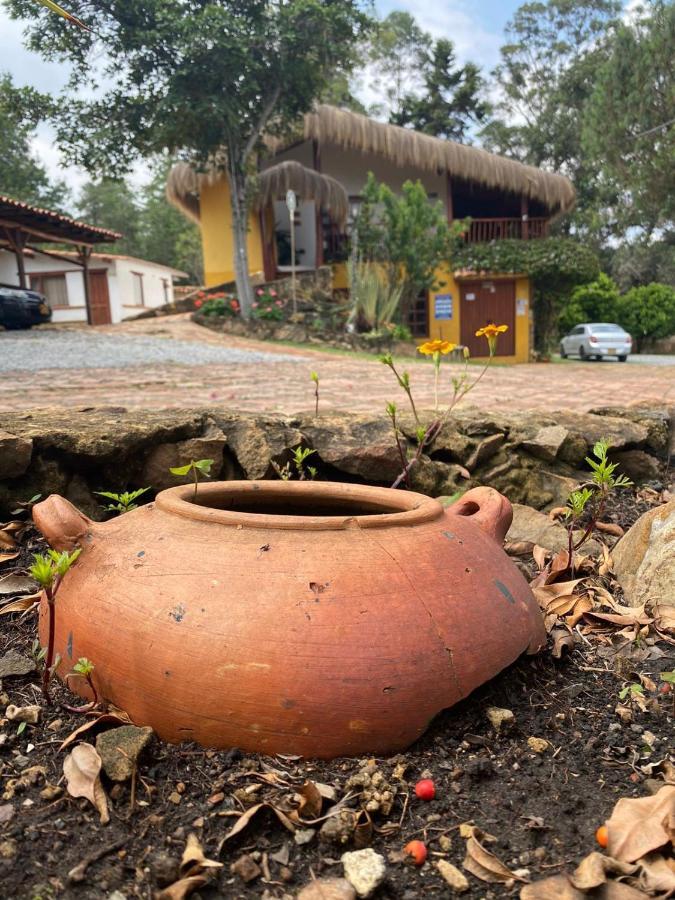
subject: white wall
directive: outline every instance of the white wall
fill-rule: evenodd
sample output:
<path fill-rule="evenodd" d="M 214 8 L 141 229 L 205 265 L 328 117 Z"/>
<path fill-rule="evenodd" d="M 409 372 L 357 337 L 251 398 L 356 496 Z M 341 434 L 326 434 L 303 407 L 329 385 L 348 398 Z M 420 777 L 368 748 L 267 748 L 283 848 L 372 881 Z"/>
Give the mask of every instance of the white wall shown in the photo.
<path fill-rule="evenodd" d="M 171 271 L 165 267 L 146 261 L 134 259 L 120 258 L 114 260 L 114 277 L 109 280 L 116 283 L 110 285 L 111 307 L 114 322 L 137 315 L 144 308 L 160 306 L 167 302 L 173 302 L 174 295 Z M 134 304 L 133 272 L 143 275 L 143 307 Z M 164 282 L 167 281 L 167 290 L 165 295 Z"/>

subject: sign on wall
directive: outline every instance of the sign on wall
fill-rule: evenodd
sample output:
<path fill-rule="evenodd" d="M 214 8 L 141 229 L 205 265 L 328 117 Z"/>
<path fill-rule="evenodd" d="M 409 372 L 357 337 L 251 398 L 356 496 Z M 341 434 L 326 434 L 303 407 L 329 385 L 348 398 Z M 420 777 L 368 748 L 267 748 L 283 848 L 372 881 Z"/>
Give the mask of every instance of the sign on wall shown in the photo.
<path fill-rule="evenodd" d="M 453 296 L 450 294 L 437 294 L 434 299 L 434 318 L 437 320 L 451 320 L 453 317 Z"/>
<path fill-rule="evenodd" d="M 516 316 L 526 316 L 528 309 L 528 302 L 526 298 L 518 298 L 516 302 Z"/>

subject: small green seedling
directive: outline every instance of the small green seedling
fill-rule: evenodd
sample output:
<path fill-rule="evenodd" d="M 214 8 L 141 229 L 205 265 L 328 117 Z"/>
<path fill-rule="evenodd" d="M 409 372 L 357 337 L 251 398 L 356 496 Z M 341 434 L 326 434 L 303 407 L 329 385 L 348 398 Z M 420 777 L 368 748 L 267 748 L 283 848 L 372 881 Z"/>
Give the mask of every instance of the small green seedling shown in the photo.
<path fill-rule="evenodd" d="M 107 512 L 115 512 L 122 514 L 137 508 L 138 504 L 135 501 L 145 493 L 150 490 L 150 486 L 135 491 L 118 493 L 103 491 L 96 491 L 95 493 L 113 502 L 103 507 Z"/>
<path fill-rule="evenodd" d="M 57 591 L 64 576 L 80 555 L 82 549 L 77 549 L 71 552 L 65 551 L 59 552 L 52 549 L 48 550 L 46 554 L 35 554 L 33 564 L 29 570 L 32 577 L 44 590 L 48 605 L 48 637 L 46 653 L 44 659 L 44 666 L 42 682 L 42 691 L 46 702 L 50 703 L 49 688 L 49 683 L 54 671 L 60 663 L 60 656 L 54 661 L 55 619 L 55 608 Z"/>
<path fill-rule="evenodd" d="M 619 699 L 624 700 L 627 698 L 631 698 L 637 695 L 644 696 L 644 687 L 640 684 L 636 683 L 632 683 L 624 686 L 619 693 Z"/>
<path fill-rule="evenodd" d="M 10 511 L 11 515 L 18 516 L 26 513 L 32 509 L 33 505 L 41 499 L 42 495 L 38 493 L 26 501 L 17 501 L 17 508 Z"/>
<path fill-rule="evenodd" d="M 319 406 L 319 377 L 317 372 L 311 370 L 310 377 L 315 386 L 315 416 L 318 416 Z"/>
<path fill-rule="evenodd" d="M 185 466 L 173 467 L 168 470 L 173 474 L 179 476 L 185 476 L 192 472 L 194 480 L 194 489 L 193 502 L 196 502 L 200 474 L 209 477 L 211 468 L 215 461 L 212 459 L 204 459 L 196 461 L 193 460 Z"/>
<path fill-rule="evenodd" d="M 314 449 L 298 447 L 293 450 L 293 459 L 282 467 L 272 460 L 272 465 L 279 476 L 281 480 L 288 481 L 293 479 L 293 466 L 295 469 L 299 480 L 315 480 L 317 473 L 317 468 L 310 466 L 305 467 L 305 463 L 309 456 L 316 452 Z"/>
<path fill-rule="evenodd" d="M 97 706 L 99 701 L 98 694 L 92 678 L 92 674 L 95 667 L 93 663 L 85 657 L 81 657 L 73 667 L 72 671 L 66 676 L 66 680 L 72 677 L 80 677 L 85 679 L 91 691 L 93 696 L 91 701 L 83 706 L 79 707 L 65 706 L 70 712 L 81 713 L 89 712 Z"/>

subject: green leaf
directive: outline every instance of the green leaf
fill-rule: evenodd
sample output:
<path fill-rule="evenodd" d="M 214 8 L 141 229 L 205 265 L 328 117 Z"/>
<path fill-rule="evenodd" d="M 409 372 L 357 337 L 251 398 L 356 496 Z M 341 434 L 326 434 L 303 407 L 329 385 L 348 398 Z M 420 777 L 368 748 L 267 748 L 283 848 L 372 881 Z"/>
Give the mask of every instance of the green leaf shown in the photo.
<path fill-rule="evenodd" d="M 39 554 L 34 556 L 34 561 L 29 570 L 31 577 L 41 586 L 45 588 L 52 586 L 56 575 L 52 560 L 47 554 Z"/>
<path fill-rule="evenodd" d="M 91 661 L 84 657 L 78 659 L 78 662 L 73 667 L 73 672 L 84 677 L 86 677 L 91 674 L 95 667 Z"/>
<path fill-rule="evenodd" d="M 16 735 L 21 735 L 25 730 L 28 724 L 24 721 L 19 724 L 17 730 Z"/>
<path fill-rule="evenodd" d="M 671 671 L 666 671 L 662 672 L 660 676 L 661 680 L 665 682 L 675 686 L 675 669 Z"/>
<path fill-rule="evenodd" d="M 169 469 L 170 473 L 179 476 L 183 476 L 187 474 L 193 469 L 194 465 L 192 462 L 186 465 L 177 467 L 172 467 Z"/>
<path fill-rule="evenodd" d="M 213 459 L 201 459 L 203 460 L 194 461 L 192 464 L 194 468 L 198 469 L 205 474 L 209 475 L 211 468 L 216 460 Z"/>

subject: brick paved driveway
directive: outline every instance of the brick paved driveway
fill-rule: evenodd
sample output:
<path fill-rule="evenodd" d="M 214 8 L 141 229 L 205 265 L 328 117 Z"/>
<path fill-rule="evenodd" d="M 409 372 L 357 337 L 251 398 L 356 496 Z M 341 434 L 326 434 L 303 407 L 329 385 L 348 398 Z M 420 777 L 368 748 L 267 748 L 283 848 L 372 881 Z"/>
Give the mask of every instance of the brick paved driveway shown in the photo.
<path fill-rule="evenodd" d="M 0 411 L 49 406 L 76 407 L 94 406 L 155 407 L 178 407 L 219 404 L 242 410 L 290 413 L 313 408 L 313 387 L 308 374 L 315 369 L 321 378 L 321 408 L 381 412 L 387 400 L 403 401 L 390 371 L 373 359 L 311 349 L 303 350 L 219 335 L 193 324 L 185 315 L 78 331 L 78 339 L 90 334 L 116 335 L 122 343 L 134 335 L 161 341 L 193 342 L 197 357 L 204 346 L 242 350 L 231 363 L 211 362 L 200 365 L 160 362 L 117 368 L 80 368 L 77 359 L 67 361 L 71 368 L 42 368 L 35 355 L 30 359 L 33 370 L 5 371 L 0 380 Z M 569 362 L 565 363 L 493 367 L 467 401 L 491 409 L 531 409 L 552 410 L 563 407 L 582 410 L 601 404 L 633 405 L 644 401 L 675 404 L 675 364 L 660 365 Z M 433 402 L 433 371 L 429 363 L 408 360 L 401 363 L 409 368 L 418 405 L 430 407 Z M 12 333 L 0 333 L 0 364 L 4 342 Z M 26 352 L 30 354 L 30 341 L 26 342 Z"/>

